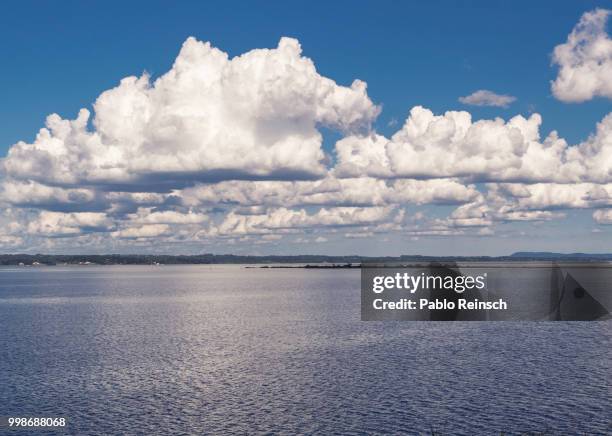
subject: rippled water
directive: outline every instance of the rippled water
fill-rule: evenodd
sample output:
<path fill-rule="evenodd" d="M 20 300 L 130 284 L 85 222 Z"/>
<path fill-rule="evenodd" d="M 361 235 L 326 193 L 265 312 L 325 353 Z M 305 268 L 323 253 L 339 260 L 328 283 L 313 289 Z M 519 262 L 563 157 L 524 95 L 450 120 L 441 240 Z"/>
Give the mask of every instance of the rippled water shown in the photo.
<path fill-rule="evenodd" d="M 118 266 L 98 267 L 0 268 L 0 416 L 67 416 L 69 434 L 322 433 L 408 433 L 477 434 L 544 432 L 551 434 L 609 434 L 612 428 L 611 351 L 612 323 L 506 323 L 360 322 L 359 270 L 246 269 L 240 266 Z"/>

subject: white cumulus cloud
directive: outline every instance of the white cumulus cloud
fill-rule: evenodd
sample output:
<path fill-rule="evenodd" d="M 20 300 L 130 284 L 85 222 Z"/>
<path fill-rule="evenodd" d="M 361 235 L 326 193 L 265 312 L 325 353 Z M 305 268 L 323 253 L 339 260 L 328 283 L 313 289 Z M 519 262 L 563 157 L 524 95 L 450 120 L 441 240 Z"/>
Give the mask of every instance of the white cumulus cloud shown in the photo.
<path fill-rule="evenodd" d="M 37 217 L 29 222 L 27 228 L 27 232 L 35 235 L 58 236 L 71 236 L 80 234 L 87 229 L 93 229 L 106 230 L 112 227 L 112 221 L 103 213 L 86 212 L 72 213 L 41 211 Z"/>
<path fill-rule="evenodd" d="M 528 118 L 518 115 L 506 122 L 500 119 L 473 121 L 470 113 L 463 111 L 449 111 L 440 116 L 425 108 L 418 106 L 412 109 L 403 127 L 389 139 L 375 133 L 362 136 L 354 135 L 339 140 L 336 145 L 339 160 L 334 173 L 339 177 L 356 177 L 366 175 L 377 177 L 432 179 L 450 177 L 456 177 L 479 181 L 551 182 L 570 183 L 591 181 L 601 183 L 612 181 L 612 114 L 608 114 L 597 126 L 596 133 L 584 142 L 571 148 L 554 130 L 542 140 L 540 136 L 541 116 L 534 113 Z"/>
<path fill-rule="evenodd" d="M 94 105 L 93 131 L 89 129 L 90 112 L 83 108 L 76 120 L 65 120 L 56 114 L 50 115 L 33 143 L 19 142 L 11 147 L 3 164 L 6 174 L 14 179 L 34 181 L 52 185 L 128 185 L 130 190 L 168 189 L 197 180 L 212 180 L 240 178 L 317 178 L 325 174 L 325 156 L 321 147 L 322 137 L 318 127 L 322 125 L 344 132 L 367 129 L 380 111 L 367 96 L 365 83 L 357 80 L 349 87 L 340 86 L 330 79 L 318 74 L 312 61 L 302 55 L 299 41 L 282 37 L 276 49 L 257 49 L 231 59 L 223 51 L 189 37 L 185 42 L 171 70 L 153 82 L 147 75 L 126 78 L 116 87 L 101 94 Z"/>
<path fill-rule="evenodd" d="M 611 10 L 597 9 L 583 15 L 568 37 L 566 42 L 555 47 L 552 60 L 559 67 L 558 76 L 552 83 L 552 92 L 557 99 L 566 102 L 582 102 L 597 97 L 603 97 L 612 98 L 612 40 L 606 32 L 606 26 Z"/>

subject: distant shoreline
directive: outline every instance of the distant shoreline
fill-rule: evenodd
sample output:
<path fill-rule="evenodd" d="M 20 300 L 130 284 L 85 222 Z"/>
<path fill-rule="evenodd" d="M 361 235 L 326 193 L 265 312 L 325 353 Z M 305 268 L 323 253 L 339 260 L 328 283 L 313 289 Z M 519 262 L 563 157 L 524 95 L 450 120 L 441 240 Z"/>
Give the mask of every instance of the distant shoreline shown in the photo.
<path fill-rule="evenodd" d="M 381 257 L 352 255 L 346 256 L 310 255 L 277 256 L 252 256 L 207 254 L 197 255 L 136 255 L 132 254 L 122 255 L 116 254 L 94 255 L 0 254 L 0 266 L 73 265 L 134 265 L 225 264 L 260 265 L 275 265 L 280 268 L 290 268 L 289 264 L 302 264 L 301 268 L 358 268 L 362 263 L 427 262 L 453 262 L 460 261 L 464 262 L 535 261 L 570 261 L 591 262 L 612 261 L 612 254 L 565 253 L 533 252 L 519 252 L 506 256 L 433 256 L 409 255 Z"/>

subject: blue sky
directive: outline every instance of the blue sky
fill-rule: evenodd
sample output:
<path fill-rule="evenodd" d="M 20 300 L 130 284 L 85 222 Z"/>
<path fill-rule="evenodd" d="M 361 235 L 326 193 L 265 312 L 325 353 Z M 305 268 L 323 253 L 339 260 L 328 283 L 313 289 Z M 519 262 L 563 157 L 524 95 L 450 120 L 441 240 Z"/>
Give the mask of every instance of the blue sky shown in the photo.
<path fill-rule="evenodd" d="M 345 137 L 366 144 L 368 139 L 344 128 L 353 115 L 386 142 L 401 128 L 413 107 L 422 106 L 441 116 L 447 111 L 469 111 L 474 121 L 541 114 L 540 142 L 554 129 L 571 146 L 586 141 L 612 108 L 606 89 L 578 103 L 552 94 L 551 83 L 558 77 L 559 67 L 553 64 L 553 49 L 566 41 L 584 13 L 601 8 L 612 9 L 612 1 L 535 2 L 531 1 L 325 2 L 133 2 L 95 1 L 25 2 L 0 4 L 0 55 L 4 61 L 0 74 L 0 160 L 17 141 L 33 143 L 48 114 L 56 113 L 64 119 L 76 119 L 82 107 L 92 112 L 86 126 L 93 133 L 93 117 L 105 119 L 114 130 L 113 106 L 132 105 L 118 85 L 123 77 L 150 74 L 153 81 L 169 71 L 188 37 L 210 42 L 232 58 L 259 48 L 276 49 L 282 36 L 298 39 L 304 56 L 313 60 L 318 76 L 333 79 L 345 92 L 356 78 L 368 83 L 366 97 L 351 88 L 356 104 L 342 103 L 340 120 L 298 118 L 287 127 L 282 116 L 282 103 L 272 98 L 260 110 L 279 104 L 274 120 L 256 113 L 250 123 L 266 122 L 246 134 L 266 132 L 272 138 L 304 134 L 304 125 L 318 124 L 306 134 L 323 134 L 322 148 L 331 160 L 323 175 L 313 154 L 304 154 L 304 164 L 272 169 L 246 163 L 211 168 L 211 153 L 197 169 L 169 167 L 136 162 L 140 154 L 164 150 L 167 165 L 174 158 L 172 147 L 190 146 L 191 136 L 154 144 L 141 143 L 129 170 L 116 180 L 95 179 L 94 171 L 110 165 L 85 142 L 62 151 L 51 169 L 48 156 L 21 146 L 19 156 L 6 160 L 5 182 L 0 171 L 0 251 L 102 252 L 111 251 L 285 253 L 290 252 L 383 254 L 501 254 L 522 250 L 607 252 L 612 241 L 612 182 L 605 177 L 605 152 L 585 163 L 585 173 L 572 179 L 572 168 L 541 168 L 542 174 L 509 175 L 494 166 L 470 175 L 457 168 L 419 172 L 408 166 L 382 175 L 371 165 L 358 174 L 336 159 L 337 142 Z M 358 185 L 366 178 L 382 183 L 368 205 L 347 187 L 320 203 L 312 194 L 346 178 Z M 478 90 L 487 90 L 516 99 L 505 107 L 467 105 L 457 100 Z M 324 182 L 279 195 L 287 186 L 273 185 L 253 190 L 251 179 L 297 181 L 305 173 Z M 117 95 L 102 116 L 92 106 L 102 92 L 117 87 Z M 111 135 L 103 128 L 97 141 L 110 148 L 126 138 L 118 127 Z M 487 143 L 499 141 L 500 152 L 514 136 L 505 133 L 480 143 L 477 153 L 485 153 Z M 243 198 L 264 189 L 281 198 L 270 202 Z M 472 145 L 467 139 L 462 145 L 447 144 L 449 156 Z M 308 149 L 314 154 L 320 145 L 305 142 L 288 154 Z M 147 141 L 163 132 L 149 120 Z M 399 149 L 418 153 L 419 144 L 401 143 Z M 79 155 L 85 169 L 81 175 L 79 163 L 61 165 Z M 292 225 L 280 228 L 268 227 L 275 219 Z M 160 174 L 175 178 L 161 187 Z M 612 49 L 601 62 L 612 66 Z M 594 142 L 604 144 L 610 139 L 602 133 Z M 525 147 L 529 140 L 528 128 L 522 132 Z M 418 118 L 436 124 L 425 113 Z M 233 159 L 250 155 L 247 148 Z M 242 119 L 229 117 L 229 127 Z M 603 41 L 610 28 L 598 32 Z M 49 145 L 43 141 L 35 144 L 42 150 Z M 214 129 L 233 131 L 224 124 Z M 212 177 L 223 183 L 208 185 Z"/>

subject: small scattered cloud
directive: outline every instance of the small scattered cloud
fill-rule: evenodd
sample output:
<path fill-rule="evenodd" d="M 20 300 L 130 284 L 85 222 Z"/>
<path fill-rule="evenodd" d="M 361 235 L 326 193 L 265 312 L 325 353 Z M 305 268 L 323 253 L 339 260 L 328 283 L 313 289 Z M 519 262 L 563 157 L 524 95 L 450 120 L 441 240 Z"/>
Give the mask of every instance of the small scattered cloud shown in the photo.
<path fill-rule="evenodd" d="M 599 224 L 610 225 L 612 225 L 612 209 L 608 209 L 606 210 L 597 210 L 593 213 L 593 217 L 595 221 Z"/>
<path fill-rule="evenodd" d="M 467 96 L 459 97 L 458 101 L 464 104 L 478 106 L 484 106 L 501 107 L 505 108 L 518 99 L 514 96 L 497 94 L 488 90 L 478 90 Z"/>
<path fill-rule="evenodd" d="M 373 232 L 365 231 L 363 232 L 348 232 L 344 234 L 344 237 L 350 239 L 354 239 L 369 238 L 375 235 L 374 234 Z"/>

